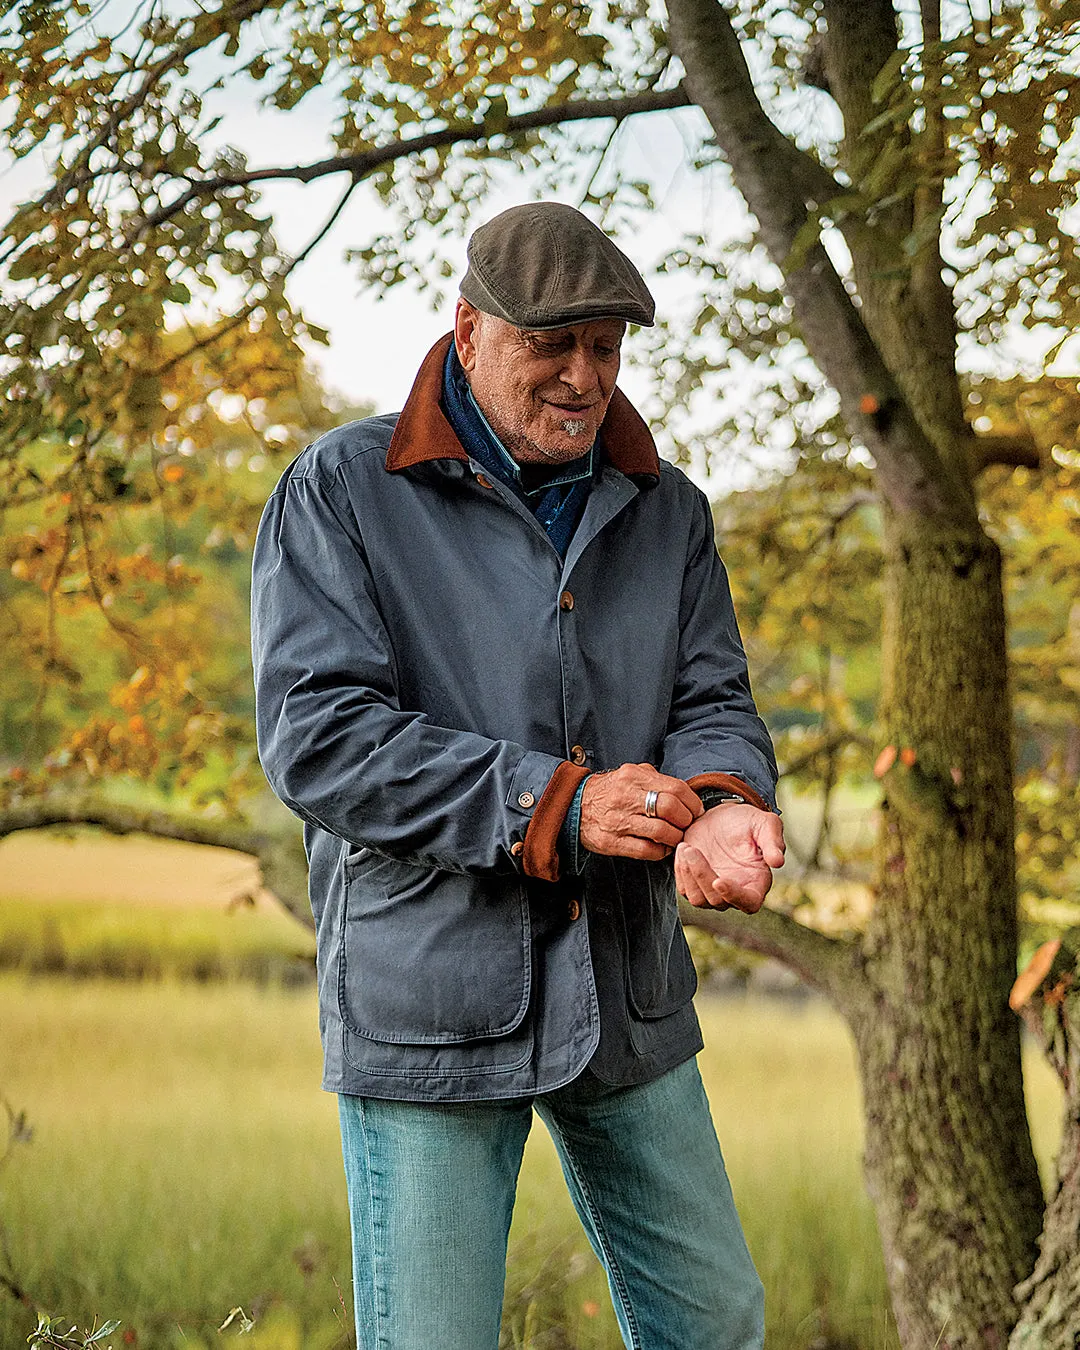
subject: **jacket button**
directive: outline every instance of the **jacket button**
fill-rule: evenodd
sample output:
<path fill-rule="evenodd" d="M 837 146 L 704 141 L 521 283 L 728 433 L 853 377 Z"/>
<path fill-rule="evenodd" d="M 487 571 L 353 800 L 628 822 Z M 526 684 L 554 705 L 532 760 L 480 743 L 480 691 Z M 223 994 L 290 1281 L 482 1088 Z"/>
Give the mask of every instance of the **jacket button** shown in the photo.
<path fill-rule="evenodd" d="M 571 749 L 570 754 L 570 759 L 573 764 L 580 766 L 585 764 L 587 755 L 584 747 L 575 744 Z"/>
<path fill-rule="evenodd" d="M 561 593 L 559 600 L 559 608 L 564 611 L 571 611 L 574 607 L 574 598 L 572 594 L 568 589 Z"/>
<path fill-rule="evenodd" d="M 530 792 L 527 791 L 520 794 L 518 798 L 518 802 L 519 806 L 525 809 L 531 808 L 535 802 L 535 796 Z"/>
<path fill-rule="evenodd" d="M 567 908 L 568 917 L 571 921 L 575 921 L 580 917 L 581 911 L 580 903 L 576 898 L 569 901 Z"/>
<path fill-rule="evenodd" d="M 525 847 L 524 842 L 519 840 L 513 843 L 510 850 L 511 854 L 515 857 L 519 857 L 523 854 Z"/>
<path fill-rule="evenodd" d="M 494 485 L 488 477 L 480 472 L 475 475 L 475 480 L 479 486 L 488 489 L 492 489 Z"/>

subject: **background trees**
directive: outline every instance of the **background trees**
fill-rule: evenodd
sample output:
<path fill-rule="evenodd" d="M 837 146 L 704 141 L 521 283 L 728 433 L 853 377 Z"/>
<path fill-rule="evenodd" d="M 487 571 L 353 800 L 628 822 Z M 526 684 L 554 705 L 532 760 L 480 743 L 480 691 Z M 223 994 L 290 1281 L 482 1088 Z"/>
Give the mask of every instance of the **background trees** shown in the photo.
<path fill-rule="evenodd" d="M 444 275 L 443 243 L 461 235 L 513 165 L 528 168 L 535 191 L 583 190 L 585 204 L 614 229 L 648 208 L 648 186 L 622 171 L 612 129 L 633 116 L 698 106 L 680 122 L 699 172 L 729 174 L 753 216 L 673 241 L 668 262 L 697 297 L 691 322 L 659 331 L 650 355 L 653 413 L 671 413 L 700 387 L 726 392 L 724 425 L 691 419 L 688 439 L 712 449 L 755 429 L 793 477 L 757 503 L 756 567 L 741 570 L 745 611 L 769 630 L 787 679 L 785 750 L 827 787 L 849 766 L 876 764 L 883 795 L 872 914 L 854 936 L 828 939 L 779 909 L 752 922 L 716 915 L 716 931 L 790 962 L 847 1013 L 859 1048 L 867 1106 L 868 1164 L 900 1331 L 907 1345 L 998 1346 L 1038 1325 L 1045 1345 L 1068 1344 L 1076 1303 L 1053 1262 L 1013 1296 L 1033 1267 L 1043 1205 L 1025 1127 L 1015 1019 L 1005 1006 L 1017 959 L 1013 773 L 1000 538 L 1048 580 L 1017 587 L 1017 605 L 1041 610 L 1015 676 L 1025 728 L 1022 843 L 1028 884 L 1051 896 L 1067 871 L 1072 841 L 1042 842 L 1076 787 L 1074 621 L 1060 622 L 1075 537 L 1075 384 L 969 383 L 959 369 L 1014 375 L 994 353 L 1016 332 L 1075 329 L 1080 285 L 1074 252 L 1077 5 L 926 0 L 908 9 L 885 1 L 669 0 L 666 12 L 639 5 L 424 6 L 263 3 L 97 10 L 37 0 L 10 15 L 0 75 L 16 155 L 44 153 L 52 166 L 39 195 L 12 215 L 0 251 L 7 278 L 0 319 L 6 377 L 0 475 L 7 516 L 8 628 L 33 673 L 35 744 L 13 726 L 4 796 L 11 821 L 73 809 L 56 789 L 131 770 L 239 812 L 255 771 L 238 708 L 210 659 L 214 627 L 169 539 L 246 539 L 256 501 L 216 468 L 217 406 L 230 393 L 271 456 L 322 415 L 265 417 L 287 394 L 303 342 L 323 338 L 289 302 L 288 282 L 362 186 L 375 185 L 393 222 L 358 245 L 354 260 L 373 287 Z M 332 145 L 303 162 L 252 167 L 229 142 L 218 95 L 241 87 L 280 110 L 333 94 Z M 339 202 L 293 255 L 280 248 L 259 191 L 267 182 L 340 181 Z M 115 646 L 107 716 L 83 673 L 78 625 L 93 612 Z M 862 650 L 879 596 L 883 622 L 879 688 L 867 663 L 836 658 L 840 640 Z M 797 622 L 803 638 L 793 653 L 781 624 Z M 811 862 L 827 854 L 828 830 L 810 848 Z"/>

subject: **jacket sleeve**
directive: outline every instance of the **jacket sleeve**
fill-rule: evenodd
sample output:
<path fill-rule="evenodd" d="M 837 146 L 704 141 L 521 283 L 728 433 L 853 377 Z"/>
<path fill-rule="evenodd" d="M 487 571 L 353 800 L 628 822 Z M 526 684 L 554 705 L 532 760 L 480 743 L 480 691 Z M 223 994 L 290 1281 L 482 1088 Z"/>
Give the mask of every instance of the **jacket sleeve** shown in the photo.
<path fill-rule="evenodd" d="M 687 780 L 692 787 L 733 787 L 724 781 L 727 775 L 749 786 L 769 809 L 775 810 L 776 763 L 770 736 L 756 710 L 725 569 L 715 549 L 711 511 L 704 495 L 695 491 L 695 505 L 680 605 L 680 639 L 678 669 L 663 748 L 661 771 Z"/>
<path fill-rule="evenodd" d="M 399 707 L 394 653 L 376 601 L 370 568 L 353 512 L 341 489 L 293 471 L 279 486 L 265 508 L 256 542 L 253 567 L 252 630 L 258 748 L 267 779 L 280 799 L 304 821 L 360 847 L 444 870 L 475 874 L 521 872 L 551 880 L 558 875 L 556 837 L 582 771 L 567 761 L 509 742 L 433 724 L 423 713 Z"/>

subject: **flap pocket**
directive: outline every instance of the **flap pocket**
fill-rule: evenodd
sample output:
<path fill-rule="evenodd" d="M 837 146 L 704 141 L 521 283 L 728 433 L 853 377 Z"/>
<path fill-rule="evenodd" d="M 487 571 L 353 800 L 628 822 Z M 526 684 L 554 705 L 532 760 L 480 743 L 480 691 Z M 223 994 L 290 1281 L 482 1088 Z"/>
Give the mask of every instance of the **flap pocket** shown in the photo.
<path fill-rule="evenodd" d="M 685 1006 L 692 999 L 697 987 L 697 975 L 679 917 L 673 870 L 670 860 L 654 862 L 614 859 L 625 936 L 626 972 L 629 1003 L 639 1017 L 649 1019 L 665 1017 Z"/>
<path fill-rule="evenodd" d="M 451 1044 L 506 1035 L 522 1023 L 531 994 L 531 946 L 528 908 L 522 884 L 516 877 L 480 878 L 407 863 L 365 852 L 348 860 L 338 1004 L 346 1027 L 360 1037 L 394 1043 Z"/>

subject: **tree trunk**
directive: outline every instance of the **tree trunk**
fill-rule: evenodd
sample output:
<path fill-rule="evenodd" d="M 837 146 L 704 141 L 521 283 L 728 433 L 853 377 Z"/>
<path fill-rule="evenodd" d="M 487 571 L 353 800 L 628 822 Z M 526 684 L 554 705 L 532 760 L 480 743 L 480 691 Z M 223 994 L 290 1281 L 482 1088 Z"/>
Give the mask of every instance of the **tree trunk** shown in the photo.
<path fill-rule="evenodd" d="M 1067 933 L 1037 991 L 1029 994 L 1020 1007 L 1027 1026 L 1057 1072 L 1066 1091 L 1063 1137 L 1058 1159 L 1056 1185 L 1045 1214 L 1039 1259 L 1033 1272 L 1015 1291 L 1024 1306 L 1009 1343 L 1009 1350 L 1075 1350 L 1080 1332 L 1080 1118 L 1080 930 Z M 1016 990 L 1038 963 L 1034 959 Z"/>
<path fill-rule="evenodd" d="M 879 891 L 863 950 L 870 1014 L 853 1009 L 852 1023 L 861 1062 L 866 1109 L 866 1176 L 877 1213 L 897 1324 L 904 1347 L 1003 1350 L 1018 1314 L 1013 1287 L 1032 1270 L 1043 1202 L 1026 1122 L 1019 1054 L 1019 1024 L 1007 1005 L 1015 970 L 1017 931 L 1011 783 L 1011 726 L 999 552 L 980 530 L 943 529 L 907 516 L 887 521 L 883 723 L 898 756 L 884 776 L 885 801 L 879 843 Z"/>

